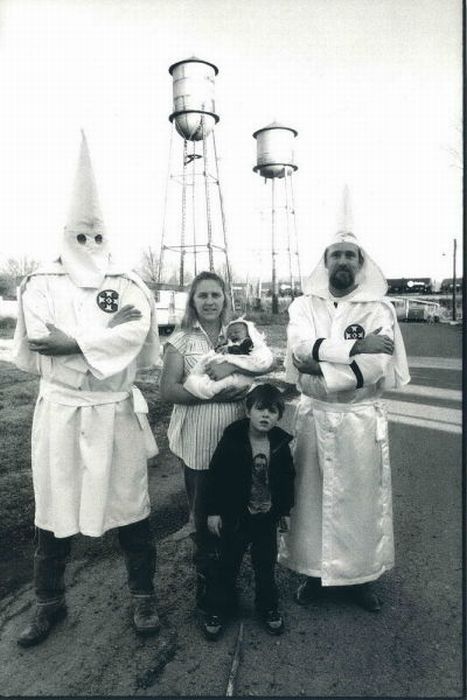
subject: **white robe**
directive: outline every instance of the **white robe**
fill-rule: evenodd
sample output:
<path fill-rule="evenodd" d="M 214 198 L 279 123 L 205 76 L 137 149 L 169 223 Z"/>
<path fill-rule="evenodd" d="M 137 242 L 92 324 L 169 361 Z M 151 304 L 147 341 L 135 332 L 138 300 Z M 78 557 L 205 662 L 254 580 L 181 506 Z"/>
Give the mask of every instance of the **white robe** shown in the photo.
<path fill-rule="evenodd" d="M 23 283 L 19 300 L 19 316 L 14 344 L 17 366 L 42 377 L 34 415 L 32 434 L 32 467 L 36 506 L 35 526 L 54 532 L 57 537 L 65 537 L 80 532 L 86 535 L 99 536 L 109 529 L 139 521 L 149 515 L 150 505 L 147 484 L 147 458 L 157 453 L 157 447 L 146 417 L 147 405 L 141 393 L 133 384 L 137 366 L 156 364 L 159 356 L 156 319 L 149 291 L 136 276 L 120 274 L 106 276 L 99 290 L 77 287 L 58 265 L 54 265 L 59 274 L 34 274 Z M 47 323 L 51 323 L 77 340 L 83 354 L 47 356 L 28 351 L 27 340 L 48 335 Z M 111 328 L 107 325 L 114 311 L 130 303 L 141 311 L 141 319 Z M 104 291 L 117 293 L 100 295 Z"/>
<path fill-rule="evenodd" d="M 381 396 L 383 389 L 409 382 L 405 353 L 394 310 L 387 300 L 361 301 L 358 292 L 335 306 L 328 293 L 307 295 L 296 299 L 289 308 L 288 345 L 286 364 L 288 381 L 295 381 L 302 394 L 296 415 L 294 459 L 296 468 L 295 503 L 291 513 L 290 532 L 281 538 L 279 562 L 300 573 L 321 578 L 324 586 L 357 584 L 374 580 L 394 565 L 391 480 L 386 412 Z M 386 354 L 360 354 L 350 357 L 349 352 L 362 331 L 367 335 L 381 326 L 383 334 L 395 339 L 396 347 L 393 357 Z M 324 376 L 298 374 L 291 363 L 292 355 L 301 360 L 312 358 L 314 347 Z M 324 337 L 317 351 L 314 343 Z"/>

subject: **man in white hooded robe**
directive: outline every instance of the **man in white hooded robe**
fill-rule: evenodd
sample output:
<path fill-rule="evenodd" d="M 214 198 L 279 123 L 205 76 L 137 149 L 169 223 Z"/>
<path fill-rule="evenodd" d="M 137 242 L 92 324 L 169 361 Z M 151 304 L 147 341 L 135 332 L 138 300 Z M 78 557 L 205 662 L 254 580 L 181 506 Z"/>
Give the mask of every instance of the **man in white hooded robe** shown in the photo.
<path fill-rule="evenodd" d="M 147 418 L 147 405 L 140 391 L 133 385 L 137 368 L 157 364 L 160 352 L 154 301 L 148 289 L 136 275 L 112 263 L 107 234 L 104 228 L 87 143 L 83 134 L 71 206 L 58 260 L 37 270 L 25 279 L 20 287 L 18 324 L 15 333 L 14 350 L 17 367 L 41 376 L 32 429 L 32 468 L 35 499 L 36 548 L 34 558 L 34 578 L 36 605 L 32 620 L 17 641 L 23 648 L 44 641 L 56 622 L 66 616 L 64 573 L 72 536 L 78 532 L 95 538 L 116 527 L 126 564 L 136 632 L 155 633 L 160 625 L 155 605 L 154 584 L 156 554 L 149 523 L 150 506 L 147 473 L 147 459 L 158 452 Z"/>
<path fill-rule="evenodd" d="M 394 566 L 394 551 L 391 486 L 386 410 L 381 397 L 383 390 L 402 386 L 410 380 L 403 341 L 392 304 L 384 296 L 388 287 L 384 276 L 350 231 L 347 193 L 344 197 L 344 222 L 304 287 L 304 295 L 290 304 L 286 369 L 288 381 L 295 382 L 302 394 L 295 418 L 295 505 L 291 513 L 290 531 L 283 535 L 279 553 L 280 563 L 308 577 L 295 594 L 295 601 L 304 606 L 317 598 L 323 586 L 346 586 L 356 603 L 369 611 L 379 611 L 381 602 L 371 583 Z"/>

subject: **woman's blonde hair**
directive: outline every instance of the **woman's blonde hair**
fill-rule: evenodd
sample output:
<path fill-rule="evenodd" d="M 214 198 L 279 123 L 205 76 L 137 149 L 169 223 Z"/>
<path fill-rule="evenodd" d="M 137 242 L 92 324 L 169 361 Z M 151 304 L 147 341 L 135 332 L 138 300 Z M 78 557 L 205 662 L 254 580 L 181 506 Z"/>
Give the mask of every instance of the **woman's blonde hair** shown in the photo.
<path fill-rule="evenodd" d="M 224 281 L 220 276 L 213 272 L 207 271 L 203 271 L 196 276 L 192 282 L 188 293 L 188 297 L 184 314 L 180 326 L 183 329 L 187 329 L 191 330 L 198 318 L 194 304 L 194 297 L 198 285 L 203 281 L 207 280 L 216 282 L 219 286 L 224 296 L 224 301 L 222 310 L 220 316 L 220 320 L 222 325 L 226 324 L 229 318 L 230 312 L 230 307 L 228 295 L 226 291 L 226 286 Z"/>

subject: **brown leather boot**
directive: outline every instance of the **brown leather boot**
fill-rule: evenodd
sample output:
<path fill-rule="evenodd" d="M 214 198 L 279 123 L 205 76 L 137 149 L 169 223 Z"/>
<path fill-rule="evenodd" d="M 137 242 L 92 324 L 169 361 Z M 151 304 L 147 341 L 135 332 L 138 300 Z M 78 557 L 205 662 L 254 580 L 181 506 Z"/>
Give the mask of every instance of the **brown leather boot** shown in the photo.
<path fill-rule="evenodd" d="M 155 596 L 152 594 L 132 594 L 133 608 L 133 621 L 137 633 L 142 634 L 155 634 L 160 628 L 160 622 L 155 603 Z"/>
<path fill-rule="evenodd" d="M 37 603 L 36 607 L 32 620 L 22 632 L 16 642 L 23 647 L 28 647 L 36 645 L 45 640 L 56 623 L 67 616 L 67 609 L 64 600 L 43 603 Z"/>

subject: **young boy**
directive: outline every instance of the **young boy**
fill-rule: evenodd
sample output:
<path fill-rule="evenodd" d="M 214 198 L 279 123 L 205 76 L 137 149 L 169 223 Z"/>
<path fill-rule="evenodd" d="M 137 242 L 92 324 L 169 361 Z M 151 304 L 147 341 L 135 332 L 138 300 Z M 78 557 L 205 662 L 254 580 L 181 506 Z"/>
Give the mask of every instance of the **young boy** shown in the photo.
<path fill-rule="evenodd" d="M 255 602 L 256 608 L 268 632 L 277 636 L 284 631 L 284 622 L 278 607 L 278 594 L 274 575 L 277 552 L 277 525 L 280 518 L 288 516 L 293 503 L 294 468 L 289 444 L 293 437 L 276 425 L 284 413 L 284 403 L 281 392 L 272 384 L 262 384 L 255 387 L 246 398 L 247 418 L 236 421 L 226 428 L 210 463 L 207 497 L 208 528 L 213 535 L 220 538 L 219 546 L 220 554 L 218 561 L 214 561 L 207 581 L 204 605 L 206 616 L 203 622 L 203 632 L 208 639 L 215 640 L 220 636 L 225 622 L 236 609 L 237 601 L 235 584 L 244 553 L 250 544 L 256 591 Z"/>

